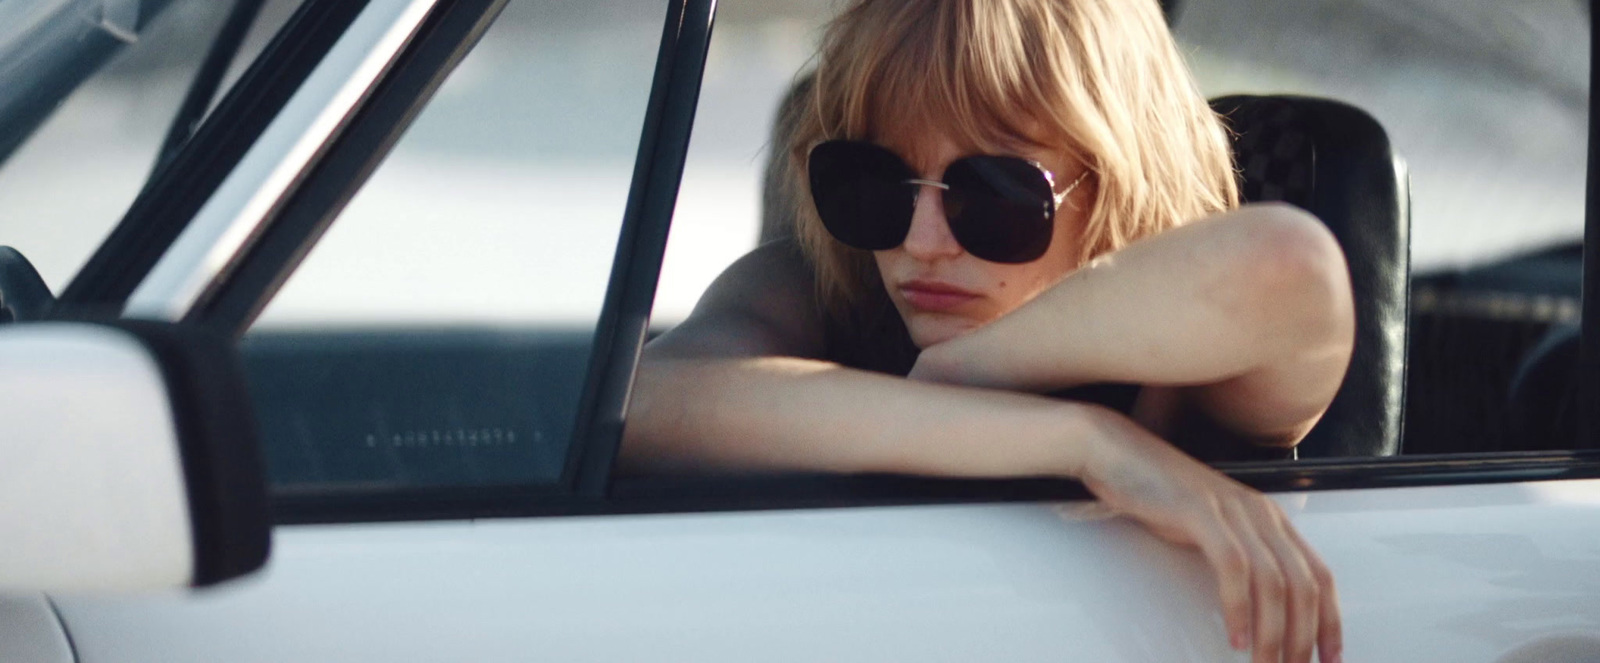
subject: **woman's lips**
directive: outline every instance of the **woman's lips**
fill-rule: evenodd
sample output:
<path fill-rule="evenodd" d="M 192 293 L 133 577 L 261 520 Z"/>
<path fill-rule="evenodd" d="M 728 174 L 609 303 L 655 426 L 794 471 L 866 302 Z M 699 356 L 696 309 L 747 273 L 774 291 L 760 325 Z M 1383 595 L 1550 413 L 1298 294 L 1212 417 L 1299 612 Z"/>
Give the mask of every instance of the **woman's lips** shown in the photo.
<path fill-rule="evenodd" d="M 924 311 L 935 312 L 950 310 L 978 298 L 978 294 L 944 283 L 929 281 L 913 280 L 900 284 L 898 288 L 905 302 L 913 308 Z"/>

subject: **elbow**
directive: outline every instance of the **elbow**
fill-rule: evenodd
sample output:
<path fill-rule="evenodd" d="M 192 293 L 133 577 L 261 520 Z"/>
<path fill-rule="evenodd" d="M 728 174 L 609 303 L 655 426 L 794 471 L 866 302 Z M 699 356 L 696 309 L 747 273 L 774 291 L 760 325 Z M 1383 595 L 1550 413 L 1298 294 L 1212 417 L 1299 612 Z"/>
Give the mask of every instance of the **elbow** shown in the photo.
<path fill-rule="evenodd" d="M 1264 204 L 1247 207 L 1240 228 L 1245 237 L 1235 280 L 1249 302 L 1248 307 L 1263 337 L 1264 347 L 1282 347 L 1299 354 L 1311 349 L 1348 355 L 1354 342 L 1354 306 L 1348 267 L 1337 240 L 1322 222 L 1307 212 L 1286 204 Z"/>

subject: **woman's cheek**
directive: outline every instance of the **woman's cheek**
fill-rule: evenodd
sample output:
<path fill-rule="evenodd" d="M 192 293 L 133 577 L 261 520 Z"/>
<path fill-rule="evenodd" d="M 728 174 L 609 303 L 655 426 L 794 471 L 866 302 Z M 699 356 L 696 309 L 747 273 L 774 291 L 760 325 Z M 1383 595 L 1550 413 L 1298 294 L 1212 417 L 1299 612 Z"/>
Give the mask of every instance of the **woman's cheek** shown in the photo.
<path fill-rule="evenodd" d="M 998 280 L 989 295 L 989 299 L 992 305 L 987 313 L 989 318 L 988 322 L 1003 316 L 1015 310 L 1037 295 L 1043 287 L 1035 279 L 1010 277 Z"/>

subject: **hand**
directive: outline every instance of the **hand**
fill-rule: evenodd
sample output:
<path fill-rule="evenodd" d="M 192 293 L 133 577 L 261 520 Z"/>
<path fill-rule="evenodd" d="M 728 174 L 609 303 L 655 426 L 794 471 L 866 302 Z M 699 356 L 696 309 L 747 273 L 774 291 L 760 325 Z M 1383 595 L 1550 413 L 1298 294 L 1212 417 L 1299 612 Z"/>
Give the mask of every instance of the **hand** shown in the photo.
<path fill-rule="evenodd" d="M 1114 510 L 1137 520 L 1167 541 L 1198 548 L 1218 578 L 1225 622 L 1234 649 L 1251 648 L 1254 663 L 1309 662 L 1314 641 L 1322 663 L 1341 661 L 1342 642 L 1340 612 L 1331 572 L 1288 521 L 1281 509 L 1270 499 L 1195 460 L 1115 412 L 1097 409 L 1102 432 L 1088 455 L 1080 477 L 1088 489 Z"/>

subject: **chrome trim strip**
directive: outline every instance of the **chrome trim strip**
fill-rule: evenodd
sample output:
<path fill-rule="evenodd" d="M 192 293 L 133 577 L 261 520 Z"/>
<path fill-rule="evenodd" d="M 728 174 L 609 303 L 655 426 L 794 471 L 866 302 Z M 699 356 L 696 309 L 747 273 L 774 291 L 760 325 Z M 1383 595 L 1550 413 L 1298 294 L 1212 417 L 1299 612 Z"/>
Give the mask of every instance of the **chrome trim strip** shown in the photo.
<path fill-rule="evenodd" d="M 281 111 L 130 296 L 123 316 L 164 320 L 181 320 L 222 278 L 263 229 L 265 223 L 296 186 L 308 166 L 339 131 L 410 40 L 438 0 L 374 0 L 367 5 Z"/>

